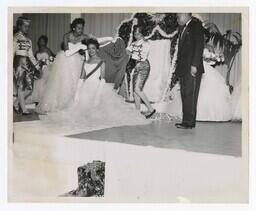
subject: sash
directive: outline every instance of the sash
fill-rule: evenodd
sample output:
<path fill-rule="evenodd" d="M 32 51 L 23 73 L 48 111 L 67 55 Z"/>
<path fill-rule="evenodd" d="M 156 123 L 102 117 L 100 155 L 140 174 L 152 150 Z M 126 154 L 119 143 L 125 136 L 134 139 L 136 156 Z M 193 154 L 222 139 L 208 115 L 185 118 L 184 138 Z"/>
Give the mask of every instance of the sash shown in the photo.
<path fill-rule="evenodd" d="M 103 61 L 100 61 L 94 69 L 89 73 L 85 76 L 85 80 L 87 80 L 90 76 L 96 72 L 103 63 Z"/>

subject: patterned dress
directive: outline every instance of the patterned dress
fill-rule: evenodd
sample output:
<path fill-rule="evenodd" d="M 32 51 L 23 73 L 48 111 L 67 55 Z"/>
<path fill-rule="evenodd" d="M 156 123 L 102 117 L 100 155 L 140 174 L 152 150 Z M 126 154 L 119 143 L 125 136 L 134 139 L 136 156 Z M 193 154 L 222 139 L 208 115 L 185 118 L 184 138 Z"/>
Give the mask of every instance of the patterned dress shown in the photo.
<path fill-rule="evenodd" d="M 148 60 L 148 56 L 150 48 L 149 42 L 144 40 L 141 40 L 134 42 L 126 49 L 131 53 L 131 57 L 127 65 L 127 72 L 132 83 L 133 88 L 134 90 L 134 87 L 138 86 L 140 90 L 142 90 L 149 75 L 150 69 L 150 64 Z"/>
<path fill-rule="evenodd" d="M 21 88 L 23 90 L 32 90 L 33 88 L 33 82 L 35 78 L 36 73 L 39 69 L 39 65 L 33 54 L 32 47 L 32 41 L 21 32 L 19 32 L 14 35 L 13 43 L 14 67 L 14 81 L 17 88 Z M 27 61 L 25 66 L 20 67 L 20 59 L 25 57 Z"/>

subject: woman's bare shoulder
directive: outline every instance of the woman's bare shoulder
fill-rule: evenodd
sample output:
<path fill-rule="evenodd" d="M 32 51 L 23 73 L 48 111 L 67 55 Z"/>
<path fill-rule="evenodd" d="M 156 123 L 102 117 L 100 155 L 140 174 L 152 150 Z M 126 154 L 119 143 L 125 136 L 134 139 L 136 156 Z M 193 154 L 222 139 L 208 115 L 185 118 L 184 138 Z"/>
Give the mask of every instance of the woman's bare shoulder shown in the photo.
<path fill-rule="evenodd" d="M 63 39 L 65 39 L 69 40 L 70 38 L 71 32 L 68 32 L 63 35 Z"/>

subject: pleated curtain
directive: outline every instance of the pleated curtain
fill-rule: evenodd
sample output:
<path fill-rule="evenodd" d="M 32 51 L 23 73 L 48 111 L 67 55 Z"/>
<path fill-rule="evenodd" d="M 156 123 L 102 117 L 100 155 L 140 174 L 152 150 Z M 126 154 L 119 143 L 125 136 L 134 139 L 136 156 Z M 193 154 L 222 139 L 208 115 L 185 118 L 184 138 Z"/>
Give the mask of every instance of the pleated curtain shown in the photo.
<path fill-rule="evenodd" d="M 31 20 L 31 25 L 29 33 L 29 37 L 30 37 L 33 43 L 33 51 L 35 52 L 37 48 L 37 42 L 38 38 L 42 35 L 45 35 L 49 37 L 48 45 L 54 53 L 57 53 L 61 48 L 61 43 L 63 39 L 63 35 L 69 31 L 70 29 L 70 14 L 56 14 L 46 13 L 43 13 L 39 14 L 23 14 Z"/>
<path fill-rule="evenodd" d="M 99 14 L 93 13 L 86 13 L 88 14 L 84 14 L 80 15 L 85 19 L 85 33 L 90 34 L 92 34 L 98 37 L 115 36 L 116 32 L 116 29 L 121 22 L 126 19 L 131 17 L 132 13 L 97 13 Z"/>

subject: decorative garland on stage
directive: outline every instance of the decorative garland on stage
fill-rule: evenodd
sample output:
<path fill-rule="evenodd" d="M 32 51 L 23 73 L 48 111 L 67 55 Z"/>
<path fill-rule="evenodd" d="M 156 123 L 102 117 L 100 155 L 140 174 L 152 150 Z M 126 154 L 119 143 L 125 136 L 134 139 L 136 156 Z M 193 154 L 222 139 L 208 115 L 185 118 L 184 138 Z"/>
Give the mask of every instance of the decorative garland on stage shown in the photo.
<path fill-rule="evenodd" d="M 176 15 L 175 13 L 135 13 L 128 19 L 121 22 L 117 29 L 117 36 L 121 37 L 124 41 L 127 47 L 134 41 L 133 33 L 133 29 L 135 25 L 143 26 L 145 39 L 152 40 L 169 39 L 171 42 L 170 54 L 171 60 L 171 67 L 169 72 L 169 76 L 168 83 L 163 94 L 166 95 L 169 89 L 168 88 L 171 82 L 172 74 L 174 72 L 177 58 L 178 30 L 178 25 Z M 125 76 L 126 88 L 128 98 L 132 101 L 132 82 L 133 70 L 131 73 L 127 72 Z M 163 100 L 167 97 L 163 96 L 162 98 Z"/>
<path fill-rule="evenodd" d="M 131 16 L 132 17 L 121 22 L 117 29 L 118 36 L 122 38 L 127 46 L 128 46 L 134 41 L 133 32 L 133 28 L 135 25 L 139 25 L 143 26 L 145 33 L 145 38 L 148 39 L 154 40 L 159 39 L 173 39 L 177 33 L 177 29 L 178 25 L 176 15 L 175 13 L 136 13 Z"/>
<path fill-rule="evenodd" d="M 173 85 L 172 84 L 173 80 L 172 82 L 173 77 L 172 77 L 174 72 L 175 72 L 176 65 L 178 52 L 178 47 L 179 39 L 177 39 L 175 45 L 173 57 L 171 59 L 171 65 L 170 70 L 168 76 L 168 81 L 163 94 L 161 100 L 161 102 L 169 100 L 169 94 L 168 96 L 169 91 L 171 91 Z"/>

